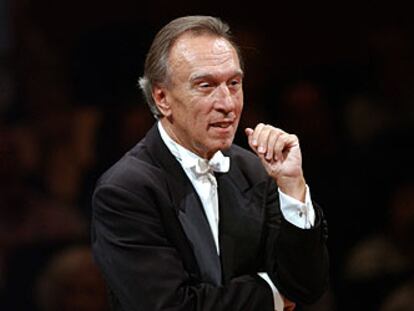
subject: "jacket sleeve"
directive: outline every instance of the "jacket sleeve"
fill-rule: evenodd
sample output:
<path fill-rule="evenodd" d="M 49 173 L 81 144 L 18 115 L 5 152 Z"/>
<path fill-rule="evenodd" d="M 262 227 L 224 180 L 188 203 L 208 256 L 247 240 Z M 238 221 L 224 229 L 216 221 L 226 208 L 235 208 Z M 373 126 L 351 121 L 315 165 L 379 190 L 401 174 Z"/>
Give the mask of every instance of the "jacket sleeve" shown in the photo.
<path fill-rule="evenodd" d="M 314 302 L 321 297 L 328 287 L 329 271 L 329 259 L 326 245 L 327 233 L 327 225 L 321 209 L 317 204 L 313 202 L 316 216 L 315 225 L 309 229 L 302 229 L 285 220 L 280 212 L 276 186 L 273 181 L 269 181 L 267 204 L 267 228 L 265 264 L 267 272 L 278 289 L 282 294 L 290 300 L 303 304 L 309 304 Z"/>
<path fill-rule="evenodd" d="M 269 311 L 273 310 L 273 302 L 272 293 L 266 282 L 256 275 L 246 275 L 235 278 L 224 286 L 218 287 L 201 282 L 185 269 L 181 255 L 175 246 L 171 242 L 164 226 L 152 190 L 143 187 L 137 191 L 132 192 L 117 185 L 111 184 L 99 184 L 96 189 L 93 198 L 92 235 L 92 247 L 95 259 L 102 272 L 112 294 L 118 303 L 117 310 L 130 311 L 138 311 L 167 310 L 171 311 L 188 310 L 228 310 L 252 310 Z"/>

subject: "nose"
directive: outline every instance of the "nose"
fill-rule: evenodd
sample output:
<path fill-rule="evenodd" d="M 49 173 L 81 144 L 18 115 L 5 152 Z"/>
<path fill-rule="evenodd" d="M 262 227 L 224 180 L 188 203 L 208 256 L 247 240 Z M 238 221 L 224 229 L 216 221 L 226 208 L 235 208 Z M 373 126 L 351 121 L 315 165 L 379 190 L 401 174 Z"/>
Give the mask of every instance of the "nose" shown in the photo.
<path fill-rule="evenodd" d="M 215 109 L 222 112 L 227 113 L 228 113 L 234 110 L 235 106 L 235 99 L 234 99 L 230 89 L 229 88 L 225 83 L 224 83 L 217 87 L 215 94 Z"/>

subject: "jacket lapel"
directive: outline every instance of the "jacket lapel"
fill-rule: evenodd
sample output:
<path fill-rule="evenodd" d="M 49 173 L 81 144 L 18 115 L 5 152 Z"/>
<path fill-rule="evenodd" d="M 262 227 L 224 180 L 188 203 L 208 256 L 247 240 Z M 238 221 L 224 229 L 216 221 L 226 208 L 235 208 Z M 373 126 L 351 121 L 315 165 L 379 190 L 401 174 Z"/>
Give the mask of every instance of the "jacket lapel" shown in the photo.
<path fill-rule="evenodd" d="M 220 259 L 216 250 L 215 244 L 204 210 L 196 192 L 181 166 L 163 142 L 160 136 L 156 125 L 147 134 L 145 143 L 153 160 L 165 171 L 166 180 L 169 188 L 169 193 L 179 221 L 192 249 L 198 265 L 199 270 L 202 280 L 216 285 L 220 285 L 222 281 Z"/>
<path fill-rule="evenodd" d="M 194 190 L 192 191 L 188 191 L 181 203 L 178 216 L 180 222 L 192 246 L 196 258 L 199 265 L 202 279 L 215 285 L 221 285 L 221 268 L 220 259 L 217 253 L 211 230 L 198 197 Z"/>
<path fill-rule="evenodd" d="M 240 273 L 239 269 L 242 267 L 245 273 L 247 268 L 253 271 L 257 271 L 255 266 L 244 267 L 246 258 L 254 258 L 257 253 L 257 248 L 260 244 L 261 232 L 263 217 L 262 211 L 258 206 L 256 198 L 261 197 L 254 192 L 265 189 L 260 185 L 251 186 L 248 182 L 238 166 L 232 160 L 231 169 L 227 174 L 219 174 L 218 179 L 219 195 L 220 217 L 219 237 L 220 241 L 220 250 L 223 273 L 223 278 L 225 283 Z"/>

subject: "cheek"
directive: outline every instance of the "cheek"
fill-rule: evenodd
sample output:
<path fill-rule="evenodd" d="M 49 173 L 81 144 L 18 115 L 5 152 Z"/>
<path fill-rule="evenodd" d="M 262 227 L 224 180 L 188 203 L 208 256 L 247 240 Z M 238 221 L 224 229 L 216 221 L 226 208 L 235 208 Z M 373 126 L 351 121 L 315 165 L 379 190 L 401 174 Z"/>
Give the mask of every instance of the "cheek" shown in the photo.
<path fill-rule="evenodd" d="M 212 105 L 207 101 L 198 100 L 190 104 L 192 108 L 189 112 L 189 118 L 187 122 L 194 126 L 199 123 L 204 124 L 208 122 L 208 117 L 212 110 Z M 197 120 L 199 122 L 194 122 Z"/>
<path fill-rule="evenodd" d="M 243 110 L 243 96 L 239 96 L 241 97 L 236 100 L 235 108 L 235 112 L 237 116 L 237 118 L 240 118 L 242 110 Z"/>
<path fill-rule="evenodd" d="M 243 92 L 241 91 L 239 95 L 237 97 L 238 104 L 239 110 L 242 110 L 244 101 Z"/>

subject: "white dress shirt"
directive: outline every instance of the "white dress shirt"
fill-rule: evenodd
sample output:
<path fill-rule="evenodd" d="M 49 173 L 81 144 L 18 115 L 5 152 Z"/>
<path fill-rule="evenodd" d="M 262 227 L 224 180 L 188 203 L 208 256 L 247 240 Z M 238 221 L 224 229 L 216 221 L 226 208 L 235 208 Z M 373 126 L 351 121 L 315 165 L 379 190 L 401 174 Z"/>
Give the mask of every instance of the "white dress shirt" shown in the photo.
<path fill-rule="evenodd" d="M 219 249 L 218 229 L 219 221 L 219 211 L 217 189 L 217 181 L 212 171 L 201 172 L 199 167 L 210 164 L 216 167 L 218 171 L 227 172 L 230 166 L 230 159 L 226 157 L 219 151 L 208 161 L 200 157 L 174 141 L 167 133 L 160 122 L 158 122 L 158 127 L 162 140 L 181 165 L 196 191 L 201 201 L 210 226 L 218 254 L 220 254 Z M 285 194 L 278 189 L 280 205 L 283 217 L 292 224 L 303 229 L 309 229 L 314 225 L 315 217 L 314 209 L 311 200 L 309 188 L 306 186 L 305 204 Z M 257 274 L 264 279 L 272 289 L 276 311 L 283 311 L 284 305 L 282 297 L 266 272 L 262 272 Z"/>

